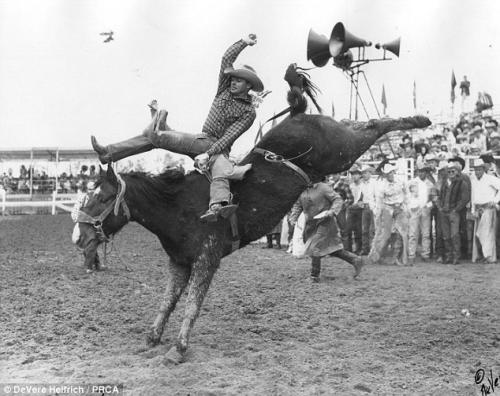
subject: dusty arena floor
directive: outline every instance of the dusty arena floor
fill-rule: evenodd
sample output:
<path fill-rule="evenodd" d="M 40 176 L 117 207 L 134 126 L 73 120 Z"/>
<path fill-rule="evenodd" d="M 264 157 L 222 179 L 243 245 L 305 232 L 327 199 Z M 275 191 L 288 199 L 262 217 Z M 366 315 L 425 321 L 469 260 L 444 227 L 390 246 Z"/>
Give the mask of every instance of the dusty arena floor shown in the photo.
<path fill-rule="evenodd" d="M 376 266 L 365 268 L 359 280 L 351 280 L 352 268 L 336 259 L 326 259 L 320 284 L 308 284 L 309 261 L 292 258 L 283 251 L 263 249 L 256 244 L 237 252 L 223 261 L 210 290 L 192 335 L 188 362 L 178 366 L 162 365 L 163 356 L 174 341 L 180 326 L 184 305 L 183 299 L 166 327 L 163 345 L 148 350 L 145 346 L 145 333 L 155 316 L 163 291 L 166 257 L 154 236 L 135 224 L 128 225 L 116 238 L 115 246 L 123 261 L 111 252 L 108 271 L 88 275 L 82 267 L 82 258 L 70 241 L 72 226 L 69 215 L 4 217 L 0 221 L 0 287 L 1 315 L 0 382 L 45 383 L 123 383 L 128 395 L 214 395 L 391 394 L 468 395 L 481 394 L 481 384 L 475 384 L 476 370 L 485 369 L 484 385 L 491 373 L 493 380 L 500 375 L 500 289 L 500 266 L 463 264 L 457 266 L 420 263 L 413 267 Z M 469 316 L 461 314 L 464 308 L 470 312 Z M 132 270 L 127 273 L 124 262 Z"/>

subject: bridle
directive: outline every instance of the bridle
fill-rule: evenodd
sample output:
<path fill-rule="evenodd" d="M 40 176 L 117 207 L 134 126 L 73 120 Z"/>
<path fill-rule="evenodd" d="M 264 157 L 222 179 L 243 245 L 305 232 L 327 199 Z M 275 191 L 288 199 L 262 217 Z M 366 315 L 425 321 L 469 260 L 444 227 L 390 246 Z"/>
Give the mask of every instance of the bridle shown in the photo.
<path fill-rule="evenodd" d="M 113 210 L 115 217 L 118 213 L 121 206 L 128 221 L 130 218 L 130 211 L 125 201 L 124 197 L 126 189 L 125 181 L 116 173 L 116 177 L 118 182 L 118 191 L 115 197 L 111 203 L 107 205 L 103 212 L 97 216 L 91 216 L 78 208 L 76 222 L 91 224 L 95 228 L 97 236 L 101 242 L 109 242 L 110 239 L 107 237 L 102 227 L 105 220 Z"/>

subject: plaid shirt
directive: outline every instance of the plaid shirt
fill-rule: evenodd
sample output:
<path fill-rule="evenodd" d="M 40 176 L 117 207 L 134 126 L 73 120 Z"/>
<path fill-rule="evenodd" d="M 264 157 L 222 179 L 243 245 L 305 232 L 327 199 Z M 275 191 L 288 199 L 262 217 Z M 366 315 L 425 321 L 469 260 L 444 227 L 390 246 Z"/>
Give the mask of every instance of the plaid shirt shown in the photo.
<path fill-rule="evenodd" d="M 234 141 L 241 135 L 250 128 L 256 117 L 256 113 L 250 95 L 238 96 L 233 96 L 230 92 L 231 76 L 224 73 L 225 69 L 232 66 L 238 55 L 247 45 L 242 39 L 230 46 L 222 58 L 217 93 L 203 127 L 201 131 L 216 140 L 207 151 L 208 155 L 224 153 L 228 154 Z"/>

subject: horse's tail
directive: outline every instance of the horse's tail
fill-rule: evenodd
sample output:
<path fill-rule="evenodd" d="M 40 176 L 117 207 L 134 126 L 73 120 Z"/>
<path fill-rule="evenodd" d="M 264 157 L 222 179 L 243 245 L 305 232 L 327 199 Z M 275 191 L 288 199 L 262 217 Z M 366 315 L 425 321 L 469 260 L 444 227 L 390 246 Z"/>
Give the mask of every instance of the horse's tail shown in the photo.
<path fill-rule="evenodd" d="M 287 94 L 287 101 L 290 107 L 290 116 L 292 117 L 297 114 L 304 113 L 307 108 L 307 100 L 303 93 L 301 89 L 297 87 L 292 87 Z"/>

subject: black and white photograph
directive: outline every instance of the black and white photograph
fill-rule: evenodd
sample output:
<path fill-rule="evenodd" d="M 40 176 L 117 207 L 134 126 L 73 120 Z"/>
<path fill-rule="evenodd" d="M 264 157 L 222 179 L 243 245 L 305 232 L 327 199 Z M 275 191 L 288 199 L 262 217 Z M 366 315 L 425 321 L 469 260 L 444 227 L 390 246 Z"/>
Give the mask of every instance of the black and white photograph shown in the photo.
<path fill-rule="evenodd" d="M 500 111 L 496 102 L 500 99 L 500 3 L 493 0 L 0 0 L 0 395 L 160 395 L 500 395 Z"/>

